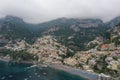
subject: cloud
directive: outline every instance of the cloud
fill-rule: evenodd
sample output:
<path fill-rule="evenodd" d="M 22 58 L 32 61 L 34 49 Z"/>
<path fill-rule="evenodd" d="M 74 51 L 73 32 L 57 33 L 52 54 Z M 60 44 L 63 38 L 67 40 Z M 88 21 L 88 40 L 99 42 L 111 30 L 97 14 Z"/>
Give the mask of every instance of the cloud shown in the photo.
<path fill-rule="evenodd" d="M 3 17 L 7 15 L 12 15 L 17 16 L 23 18 L 26 22 L 37 23 L 38 23 L 50 20 L 61 17 L 76 18 L 100 18 L 104 20 L 105 21 L 107 21 L 117 16 L 120 16 L 120 4 L 119 6 L 120 0 L 0 0 L 0 17 Z"/>

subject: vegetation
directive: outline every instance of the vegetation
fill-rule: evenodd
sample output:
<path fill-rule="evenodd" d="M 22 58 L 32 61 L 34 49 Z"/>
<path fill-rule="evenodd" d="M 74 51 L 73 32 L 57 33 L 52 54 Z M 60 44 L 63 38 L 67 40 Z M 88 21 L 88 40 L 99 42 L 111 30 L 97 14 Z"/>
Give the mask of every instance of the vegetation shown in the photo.
<path fill-rule="evenodd" d="M 36 55 L 28 53 L 29 52 L 24 51 L 21 51 L 13 53 L 9 56 L 11 56 L 13 60 L 19 60 L 28 61 L 33 60 L 31 61 L 38 60 L 38 57 Z"/>
<path fill-rule="evenodd" d="M 13 20 L 11 21 L 5 21 L 0 25 L 2 26 L 0 30 L 0 34 L 1 34 L 7 38 L 7 39 L 12 40 L 19 39 L 23 39 L 29 43 L 33 43 L 35 39 L 35 37 L 36 37 L 34 33 L 29 31 L 26 27 L 27 26 L 24 22 L 18 21 L 20 22 Z"/>
<path fill-rule="evenodd" d="M 20 60 L 27 61 L 32 61 L 36 60 L 37 61 L 38 60 L 38 56 L 34 55 L 36 54 L 31 54 L 25 51 L 16 51 L 4 49 L 3 48 L 0 52 L 0 55 L 3 56 L 9 55 L 13 61 L 22 61 Z"/>
<path fill-rule="evenodd" d="M 108 57 L 106 55 L 102 55 L 97 61 L 97 63 L 94 67 L 94 71 L 98 73 L 104 73 L 110 69 L 107 68 L 108 64 L 105 62 L 105 58 Z M 97 67 L 101 66 L 100 67 L 100 68 Z"/>

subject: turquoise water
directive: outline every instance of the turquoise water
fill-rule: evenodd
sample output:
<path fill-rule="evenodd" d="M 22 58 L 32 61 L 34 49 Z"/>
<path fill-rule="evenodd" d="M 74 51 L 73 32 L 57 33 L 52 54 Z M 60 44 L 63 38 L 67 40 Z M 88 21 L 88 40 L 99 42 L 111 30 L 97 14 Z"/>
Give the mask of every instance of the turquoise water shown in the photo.
<path fill-rule="evenodd" d="M 37 67 L 27 68 L 31 66 L 30 64 L 16 64 L 4 62 L 0 61 L 0 80 L 86 80 L 86 79 L 73 75 L 70 74 L 63 71 L 54 70 L 54 69 L 47 67 L 45 68 L 41 67 Z"/>

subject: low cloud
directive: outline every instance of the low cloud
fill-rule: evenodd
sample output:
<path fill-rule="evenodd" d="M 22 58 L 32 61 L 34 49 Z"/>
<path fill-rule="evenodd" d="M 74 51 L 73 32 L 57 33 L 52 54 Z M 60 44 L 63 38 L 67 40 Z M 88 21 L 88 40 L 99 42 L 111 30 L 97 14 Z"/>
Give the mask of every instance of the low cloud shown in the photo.
<path fill-rule="evenodd" d="M 120 0 L 0 0 L 0 17 L 3 17 L 7 15 L 12 15 L 17 16 L 23 18 L 26 22 L 35 23 L 39 23 L 50 20 L 62 17 L 75 18 L 99 18 L 105 21 L 107 21 L 117 16 L 120 16 L 120 4 L 119 6 Z"/>

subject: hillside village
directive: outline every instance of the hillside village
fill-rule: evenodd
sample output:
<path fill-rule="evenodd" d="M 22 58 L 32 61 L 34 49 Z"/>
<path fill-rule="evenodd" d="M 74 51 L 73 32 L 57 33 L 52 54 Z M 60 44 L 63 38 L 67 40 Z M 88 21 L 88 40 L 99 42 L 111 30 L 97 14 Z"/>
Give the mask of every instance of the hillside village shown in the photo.
<path fill-rule="evenodd" d="M 115 80 L 119 80 L 120 79 L 119 74 L 120 76 L 120 25 L 115 26 L 110 28 L 110 26 L 109 28 L 105 22 L 104 24 L 101 20 L 87 19 L 83 20 L 77 19 L 61 19 L 53 20 L 53 21 L 41 24 L 41 26 L 45 26 L 47 28 L 40 27 L 40 32 L 39 30 L 34 32 L 33 31 L 29 31 L 29 29 L 34 29 L 32 28 L 26 29 L 28 25 L 23 22 L 20 21 L 16 22 L 16 18 L 14 21 L 10 21 L 8 17 L 8 21 L 6 18 L 3 22 L 5 23 L 1 23 L 0 26 L 3 26 L 3 28 L 0 28 L 1 29 L 0 38 L 0 60 L 10 61 L 19 62 L 32 63 L 37 64 L 41 63 L 46 65 L 53 64 L 64 65 L 82 70 L 84 70 L 93 73 L 99 73 L 99 74 L 103 73 L 110 76 Z M 39 25 L 34 25 L 35 28 Z M 49 23 L 55 23 L 53 24 L 49 25 L 51 24 Z M 119 23 L 115 23 L 115 25 L 117 24 Z M 10 29 L 12 30 L 8 30 L 8 28 Z M 82 27 L 84 26 L 85 28 Z"/>
<path fill-rule="evenodd" d="M 7 49 L 15 51 L 20 51 L 22 50 L 34 55 L 38 56 L 38 60 L 37 61 L 38 63 L 51 64 L 62 64 L 76 68 L 92 72 L 103 73 L 107 75 L 109 75 L 116 79 L 114 80 L 118 80 L 120 79 L 119 74 L 120 76 L 120 47 L 116 47 L 114 43 L 106 44 L 102 44 L 100 50 L 94 49 L 93 49 L 86 51 L 78 51 L 74 52 L 73 50 L 69 49 L 65 46 L 64 46 L 57 42 L 57 41 L 53 36 L 49 35 L 45 36 L 41 37 L 43 38 L 38 38 L 33 45 L 31 45 L 27 43 L 23 40 L 17 41 L 13 43 L 12 41 L 8 42 L 8 44 L 4 47 Z M 66 56 L 71 53 L 75 53 L 74 54 L 73 56 Z M 69 51 L 70 53 L 67 52 Z"/>

